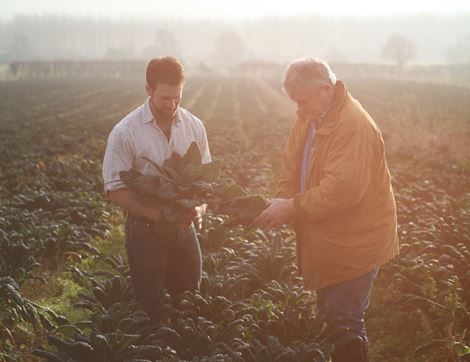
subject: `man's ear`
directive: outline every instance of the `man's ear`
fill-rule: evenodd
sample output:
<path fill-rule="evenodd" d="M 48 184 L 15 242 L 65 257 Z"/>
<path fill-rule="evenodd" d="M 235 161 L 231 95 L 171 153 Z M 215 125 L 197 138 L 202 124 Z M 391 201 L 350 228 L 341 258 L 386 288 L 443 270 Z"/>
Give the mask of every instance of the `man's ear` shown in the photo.
<path fill-rule="evenodd" d="M 321 87 L 321 91 L 324 93 L 328 93 L 330 91 L 331 87 L 329 84 L 323 84 Z"/>
<path fill-rule="evenodd" d="M 328 84 L 327 86 L 328 92 L 329 94 L 333 94 L 334 88 L 334 86 Z"/>
<path fill-rule="evenodd" d="M 146 83 L 145 88 L 146 92 L 149 97 L 153 96 L 152 95 L 153 90 L 151 86 L 147 84 Z"/>
<path fill-rule="evenodd" d="M 332 97 L 333 93 L 333 87 L 332 87 L 329 85 L 323 85 L 320 92 L 321 92 L 322 97 L 328 99 Z"/>

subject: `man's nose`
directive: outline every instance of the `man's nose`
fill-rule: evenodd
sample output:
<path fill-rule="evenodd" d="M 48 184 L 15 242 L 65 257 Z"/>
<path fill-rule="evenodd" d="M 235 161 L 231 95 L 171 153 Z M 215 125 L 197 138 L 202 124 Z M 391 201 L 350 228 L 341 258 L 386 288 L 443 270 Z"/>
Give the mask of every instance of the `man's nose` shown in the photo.
<path fill-rule="evenodd" d="M 175 100 L 168 100 L 165 102 L 165 106 L 169 108 L 174 108 L 176 105 L 177 101 Z"/>

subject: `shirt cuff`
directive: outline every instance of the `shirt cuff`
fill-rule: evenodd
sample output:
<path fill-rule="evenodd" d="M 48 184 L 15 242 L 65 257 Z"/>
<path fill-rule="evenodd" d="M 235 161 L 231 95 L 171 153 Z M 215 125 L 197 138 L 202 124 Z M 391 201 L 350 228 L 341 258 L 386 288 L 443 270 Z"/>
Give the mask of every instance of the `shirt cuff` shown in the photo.
<path fill-rule="evenodd" d="M 109 191 L 115 191 L 121 189 L 125 189 L 129 187 L 126 184 L 120 180 L 112 180 L 114 181 L 109 181 L 104 183 L 104 190 L 106 195 Z"/>

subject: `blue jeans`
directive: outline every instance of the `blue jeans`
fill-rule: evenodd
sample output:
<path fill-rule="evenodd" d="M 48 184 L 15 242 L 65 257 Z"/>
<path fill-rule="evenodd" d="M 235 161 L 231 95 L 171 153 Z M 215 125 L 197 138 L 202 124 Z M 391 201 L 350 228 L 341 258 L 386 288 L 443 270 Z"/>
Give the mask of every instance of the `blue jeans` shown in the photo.
<path fill-rule="evenodd" d="M 374 281 L 377 276 L 379 268 L 377 266 L 369 272 L 351 280 L 317 290 L 317 303 L 319 310 L 325 312 L 328 325 L 333 328 L 342 327 L 348 327 L 353 335 L 362 336 L 366 342 L 367 338 L 365 323 L 365 312 L 369 305 L 371 289 Z"/>
<path fill-rule="evenodd" d="M 154 222 L 146 218 L 128 215 L 125 226 L 126 247 L 134 292 L 136 299 L 142 306 L 152 320 L 157 321 L 165 321 L 168 317 L 168 313 L 164 303 L 165 289 L 168 291 L 173 300 L 187 290 L 198 290 L 202 272 L 201 251 L 194 226 L 183 229 L 177 229 L 173 235 L 164 239 L 155 232 Z"/>

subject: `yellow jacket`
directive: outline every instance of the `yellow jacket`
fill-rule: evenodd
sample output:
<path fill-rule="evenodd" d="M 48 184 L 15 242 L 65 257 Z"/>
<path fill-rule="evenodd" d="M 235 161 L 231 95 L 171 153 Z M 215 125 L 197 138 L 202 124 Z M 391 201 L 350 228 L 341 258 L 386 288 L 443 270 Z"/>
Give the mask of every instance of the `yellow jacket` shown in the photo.
<path fill-rule="evenodd" d="M 298 119 L 289 136 L 283 155 L 283 171 L 278 183 L 276 195 L 283 198 L 294 198 L 296 213 L 294 227 L 297 237 L 297 247 L 298 259 L 305 287 L 316 290 L 351 279 L 368 272 L 378 265 L 384 264 L 399 253 L 397 230 L 396 208 L 389 170 L 386 162 L 383 139 L 377 125 L 357 100 L 350 95 L 344 83 L 337 80 L 331 106 L 315 136 L 314 148 L 311 156 L 305 192 L 300 193 L 300 167 L 308 130 L 308 123 Z"/>

